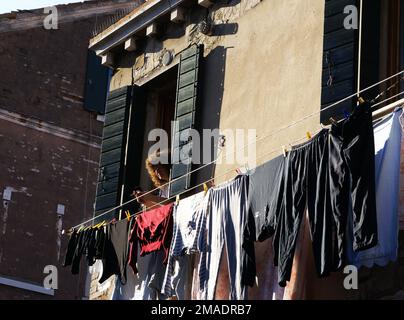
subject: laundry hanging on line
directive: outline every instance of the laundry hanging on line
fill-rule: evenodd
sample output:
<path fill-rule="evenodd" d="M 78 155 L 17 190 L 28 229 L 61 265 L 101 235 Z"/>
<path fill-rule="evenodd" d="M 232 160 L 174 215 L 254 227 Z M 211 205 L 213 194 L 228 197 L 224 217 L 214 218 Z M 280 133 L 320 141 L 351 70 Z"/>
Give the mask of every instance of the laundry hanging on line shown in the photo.
<path fill-rule="evenodd" d="M 250 173 L 210 190 L 206 197 L 200 196 L 210 207 L 207 211 L 206 242 L 218 248 L 210 252 L 199 249 L 206 259 L 203 263 L 206 278 L 201 279 L 199 289 L 204 292 L 201 297 L 214 298 L 215 275 L 211 276 L 211 270 L 217 270 L 223 244 L 234 261 L 229 267 L 230 281 L 233 286 L 229 296 L 234 299 L 246 299 L 245 285 L 254 285 L 255 270 L 251 269 L 255 258 L 248 249 L 254 241 L 261 241 L 274 235 L 275 265 L 281 261 L 279 281 L 283 287 L 289 279 L 295 240 L 290 243 L 284 241 L 290 233 L 298 235 L 299 227 L 290 229 L 290 223 L 300 224 L 306 205 L 309 210 L 310 229 L 318 274 L 323 277 L 347 264 L 346 253 L 346 235 L 344 226 L 348 221 L 347 211 L 342 210 L 352 202 L 354 209 L 352 223 L 356 232 L 351 244 L 356 251 L 366 250 L 377 244 L 377 228 L 375 187 L 370 174 L 370 181 L 364 175 L 372 169 L 372 154 L 374 160 L 374 149 L 369 148 L 369 141 L 373 141 L 373 129 L 371 119 L 370 106 L 366 104 L 355 109 L 350 117 L 330 129 L 325 129 L 302 145 L 296 146 L 284 157 L 277 157 L 278 164 L 274 166 L 275 183 L 262 182 L 252 186 L 248 179 L 254 181 L 254 173 Z M 245 192 L 240 205 L 232 205 L 231 197 L 238 197 L 241 193 L 221 192 L 236 181 L 245 181 Z M 80 233 L 74 232 L 71 236 L 69 247 L 81 242 L 77 240 Z M 174 245 L 172 241 L 166 248 L 168 261 L 172 258 Z M 311 166 L 317 170 L 315 175 L 307 175 Z M 292 188 L 300 181 L 303 187 L 299 189 Z M 183 199 L 179 204 L 173 205 L 173 212 L 180 207 Z M 320 182 L 324 182 L 326 187 L 319 191 Z M 315 198 L 306 204 L 305 198 Z M 236 223 L 228 230 L 230 221 Z M 329 240 L 325 243 L 316 241 L 325 239 Z M 322 246 L 326 246 L 327 250 L 318 250 Z M 364 160 L 368 162 L 368 166 L 363 166 Z M 170 231 L 176 229 L 175 222 Z M 334 181 L 343 182 L 338 186 Z M 325 195 L 320 201 L 319 194 Z M 318 228 L 326 224 L 328 228 Z M 169 288 L 175 292 L 171 283 Z M 300 180 L 290 179 L 297 176 Z M 315 176 L 316 182 L 310 179 Z M 300 171 L 294 172 L 298 166 Z M 325 260 L 329 264 L 321 264 Z M 336 168 L 335 163 L 341 164 Z"/>

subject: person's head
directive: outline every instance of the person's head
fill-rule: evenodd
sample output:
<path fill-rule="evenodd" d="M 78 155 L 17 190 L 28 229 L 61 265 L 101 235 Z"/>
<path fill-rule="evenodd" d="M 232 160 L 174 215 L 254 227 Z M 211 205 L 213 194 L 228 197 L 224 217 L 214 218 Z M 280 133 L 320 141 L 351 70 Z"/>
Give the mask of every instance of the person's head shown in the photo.
<path fill-rule="evenodd" d="M 171 169 L 170 163 L 171 157 L 170 159 L 170 154 L 169 150 L 157 150 L 150 154 L 146 160 L 146 168 L 153 183 L 157 188 L 169 181 L 170 167 Z"/>

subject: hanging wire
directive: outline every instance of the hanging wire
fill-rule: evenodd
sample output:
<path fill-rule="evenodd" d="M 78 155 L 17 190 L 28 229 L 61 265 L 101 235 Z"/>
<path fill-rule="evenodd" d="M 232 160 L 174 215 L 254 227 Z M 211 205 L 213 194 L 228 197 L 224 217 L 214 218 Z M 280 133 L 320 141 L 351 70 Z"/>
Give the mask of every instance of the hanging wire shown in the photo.
<path fill-rule="evenodd" d="M 240 149 L 236 149 L 232 152 L 225 154 L 225 160 L 228 155 L 234 154 L 235 152 L 243 150 L 247 147 L 258 142 L 268 138 L 301 122 L 312 117 L 345 101 L 356 97 L 360 94 L 377 86 L 404 73 L 404 70 L 401 71 L 372 85 L 346 97 L 336 102 L 331 104 L 324 108 L 318 111 L 314 112 L 295 121 L 286 126 L 280 127 L 280 128 L 265 135 L 258 139 L 253 142 L 246 144 Z M 162 185 L 147 192 L 138 197 L 129 200 L 120 205 L 110 209 L 106 211 L 71 228 L 74 229 L 78 227 L 101 217 L 107 214 L 123 207 L 134 201 L 136 201 L 142 197 L 152 193 L 159 189 L 172 183 L 177 180 L 182 179 L 186 176 L 202 169 L 218 161 L 220 159 L 219 157 L 214 160 L 195 169 Z M 216 178 L 212 178 L 196 186 L 189 188 L 185 191 L 179 194 L 178 195 L 188 192 L 211 181 L 212 181 Z M 148 208 L 149 209 L 166 202 L 171 199 L 175 198 L 176 196 L 168 198 L 163 201 Z M 233 171 L 238 168 L 235 168 L 224 174 L 227 174 Z M 404 77 L 397 81 L 400 82 Z M 273 152 L 275 152 L 279 149 L 277 149 Z M 143 212 L 143 210 L 137 213 Z M 217 178 L 221 176 L 217 176 Z"/>
<path fill-rule="evenodd" d="M 387 98 L 384 100 L 373 105 L 372 104 L 372 108 L 373 108 L 388 101 L 393 99 L 399 97 L 399 96 L 404 94 L 404 91 L 403 91 L 399 93 L 388 98 Z"/>
<path fill-rule="evenodd" d="M 232 172 L 240 166 L 231 169 L 215 177 L 213 177 L 199 184 L 189 188 L 186 190 L 174 196 L 167 198 L 160 202 L 146 208 L 146 210 L 149 210 L 166 203 L 177 198 L 179 196 L 183 194 L 187 193 L 192 190 L 202 186 L 207 183 L 213 180 L 223 177 Z M 279 148 L 275 148 L 277 149 L 272 150 L 257 157 L 257 159 L 264 157 L 279 151 Z M 138 215 L 144 212 L 144 209 L 129 215 L 128 218 L 136 217 Z M 307 137 L 303 137 L 296 140 L 292 142 L 292 144 L 296 144 L 302 141 L 303 140 L 307 140 Z M 322 130 L 321 128 L 320 130 L 315 133 L 316 134 Z"/>
<path fill-rule="evenodd" d="M 390 86 L 385 90 L 378 94 L 375 98 L 371 100 L 371 103 L 375 103 L 380 97 L 385 96 L 388 92 L 396 87 L 400 82 L 404 80 L 404 76 L 400 78 L 395 82 L 395 83 Z M 381 103 L 377 104 L 378 105 Z"/>

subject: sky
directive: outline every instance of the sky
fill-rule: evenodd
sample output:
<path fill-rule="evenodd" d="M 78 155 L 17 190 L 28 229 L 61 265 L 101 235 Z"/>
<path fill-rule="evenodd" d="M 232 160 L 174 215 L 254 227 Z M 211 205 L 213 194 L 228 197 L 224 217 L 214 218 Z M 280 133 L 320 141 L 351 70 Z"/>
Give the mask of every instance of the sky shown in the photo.
<path fill-rule="evenodd" d="M 64 4 L 78 2 L 82 2 L 85 0 L 0 0 L 0 14 L 3 13 L 7 13 L 12 11 L 16 11 L 18 9 L 34 9 L 46 7 L 59 4 Z"/>

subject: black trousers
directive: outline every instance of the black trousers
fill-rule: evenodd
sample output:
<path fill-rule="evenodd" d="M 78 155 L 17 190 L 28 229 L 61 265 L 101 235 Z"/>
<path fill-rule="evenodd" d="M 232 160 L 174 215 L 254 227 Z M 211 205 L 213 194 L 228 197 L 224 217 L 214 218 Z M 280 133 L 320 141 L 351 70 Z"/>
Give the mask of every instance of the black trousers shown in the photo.
<path fill-rule="evenodd" d="M 358 251 L 367 249 L 376 245 L 378 240 L 377 233 L 377 226 L 375 188 L 375 172 L 374 139 L 371 108 L 367 102 L 356 107 L 351 115 L 343 121 L 331 127 L 329 145 L 329 169 L 331 209 L 334 215 L 338 245 L 335 254 L 335 267 L 339 269 L 345 265 L 346 226 L 351 201 L 353 218 L 353 250 Z"/>
<path fill-rule="evenodd" d="M 280 212 L 276 213 L 277 221 L 274 239 L 275 263 L 278 267 L 278 273 L 279 285 L 284 287 L 290 278 L 298 234 L 304 213 L 307 207 L 316 268 L 319 275 L 327 275 L 333 267 L 333 229 L 334 225 L 332 212 L 328 209 L 330 205 L 328 182 L 328 165 L 321 165 L 328 162 L 328 139 L 329 131 L 324 129 L 306 143 L 293 147 L 285 159 L 283 182 L 283 201 Z"/>

